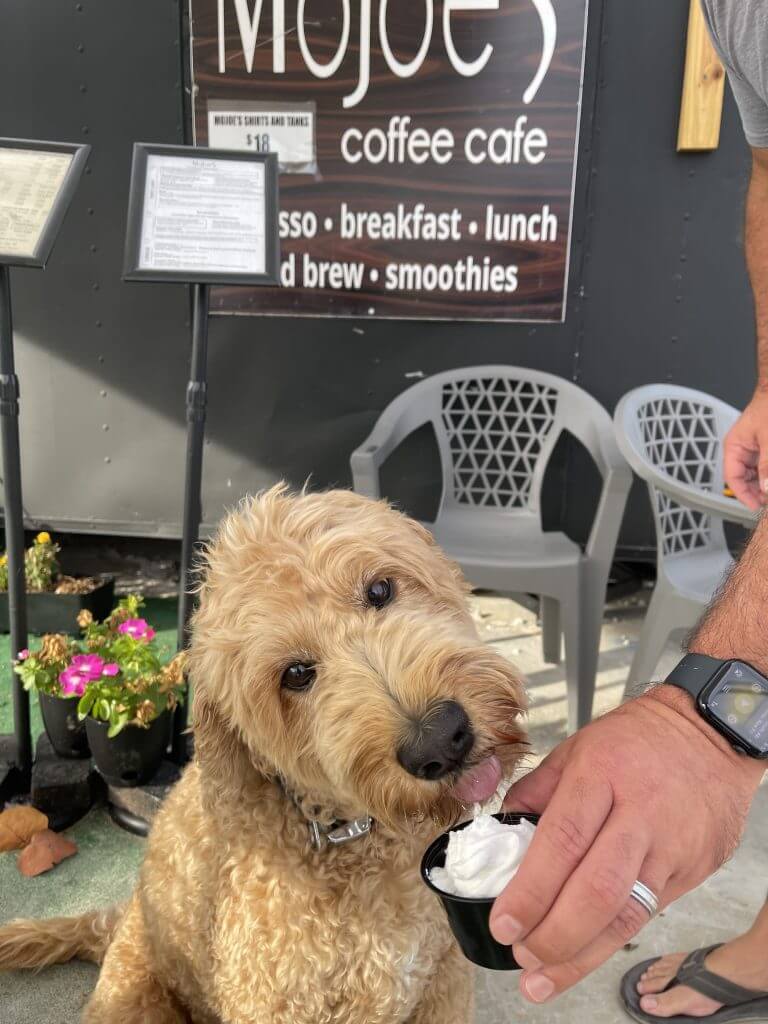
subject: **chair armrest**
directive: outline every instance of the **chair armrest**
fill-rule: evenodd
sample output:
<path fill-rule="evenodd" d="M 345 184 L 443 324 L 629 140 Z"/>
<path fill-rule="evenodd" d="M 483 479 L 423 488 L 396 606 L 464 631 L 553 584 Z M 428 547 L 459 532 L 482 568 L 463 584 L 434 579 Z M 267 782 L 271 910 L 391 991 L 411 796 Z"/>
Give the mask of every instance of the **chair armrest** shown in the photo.
<path fill-rule="evenodd" d="M 401 415 L 400 403 L 397 399 L 382 414 L 367 438 L 350 456 L 350 465 L 354 491 L 359 494 L 373 498 L 381 497 L 380 491 L 379 472 L 381 466 L 402 441 L 424 423 L 431 419 L 430 413 L 426 410 L 421 414 L 414 415 L 412 409 L 408 416 Z"/>
<path fill-rule="evenodd" d="M 660 473 L 647 476 L 647 482 L 685 507 L 701 513 L 714 515 L 726 521 L 737 523 L 748 528 L 753 528 L 757 524 L 758 513 L 752 511 L 735 499 L 712 493 L 705 492 Z"/>
<path fill-rule="evenodd" d="M 626 504 L 633 480 L 632 470 L 617 446 L 612 421 L 602 407 L 598 414 L 590 408 L 581 410 L 577 407 L 566 420 L 565 426 L 584 446 L 592 458 L 603 480 L 603 485 L 592 528 L 586 545 L 585 554 L 595 565 L 606 582 L 614 556 Z"/>
<path fill-rule="evenodd" d="M 606 580 L 613 560 L 627 500 L 632 484 L 632 472 L 617 450 L 605 452 L 606 460 L 602 468 L 603 485 L 597 509 L 586 547 L 586 556 L 600 565 L 601 570 Z"/>
<path fill-rule="evenodd" d="M 376 499 L 380 497 L 379 468 L 386 456 L 381 457 L 382 447 L 373 440 L 373 434 L 350 455 L 350 464 L 353 490 L 358 494 Z"/>

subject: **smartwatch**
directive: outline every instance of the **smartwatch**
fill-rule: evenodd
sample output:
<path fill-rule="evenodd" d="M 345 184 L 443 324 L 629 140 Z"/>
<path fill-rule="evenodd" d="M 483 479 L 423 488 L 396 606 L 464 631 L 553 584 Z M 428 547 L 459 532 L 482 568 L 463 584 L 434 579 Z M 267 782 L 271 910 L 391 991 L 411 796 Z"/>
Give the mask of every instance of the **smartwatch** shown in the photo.
<path fill-rule="evenodd" d="M 693 696 L 698 710 L 702 717 L 728 740 L 733 747 L 751 757 L 762 759 L 768 758 L 768 679 L 749 664 L 738 660 L 721 660 L 698 654 L 687 654 L 664 681 L 685 690 Z"/>

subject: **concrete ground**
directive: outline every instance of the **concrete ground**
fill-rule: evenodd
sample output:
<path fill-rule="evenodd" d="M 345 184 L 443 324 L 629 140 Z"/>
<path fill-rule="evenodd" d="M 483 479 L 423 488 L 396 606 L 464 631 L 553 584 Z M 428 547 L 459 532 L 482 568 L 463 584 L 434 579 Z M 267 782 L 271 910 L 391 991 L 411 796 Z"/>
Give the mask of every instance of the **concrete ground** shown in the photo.
<path fill-rule="evenodd" d="M 635 961 L 667 951 L 684 950 L 726 939 L 749 925 L 768 888 L 768 786 L 763 787 L 755 803 L 745 839 L 735 858 L 697 891 L 686 896 L 648 926 L 636 941 L 577 988 L 549 1006 L 533 1007 L 517 995 L 514 975 L 479 971 L 477 1024 L 505 1024 L 516 1019 L 536 1024 L 607 1024 L 629 1020 L 620 1008 L 616 992 L 620 977 Z M 31 916 L 72 913 L 121 898 L 129 890 L 142 855 L 143 841 L 117 829 L 102 810 L 96 810 L 70 830 L 81 851 L 49 874 L 28 881 L 17 873 L 13 854 L 0 854 L 0 922 L 20 915 Z M 474 599 L 474 609 L 482 634 L 520 666 L 529 679 L 531 705 L 530 726 L 535 762 L 565 736 L 565 689 L 562 666 L 546 666 L 541 659 L 540 633 L 533 614 L 508 599 L 482 596 Z M 96 969 L 89 965 L 74 963 L 33 974 L 0 974 L 0 1024 L 74 1024 L 95 978 Z M 595 711 L 600 714 L 619 703 L 644 611 L 643 595 L 610 605 L 604 625 Z M 671 645 L 659 667 L 659 674 L 675 662 L 675 649 Z M 2 716 L 2 680 L 0 676 L 0 720 Z"/>

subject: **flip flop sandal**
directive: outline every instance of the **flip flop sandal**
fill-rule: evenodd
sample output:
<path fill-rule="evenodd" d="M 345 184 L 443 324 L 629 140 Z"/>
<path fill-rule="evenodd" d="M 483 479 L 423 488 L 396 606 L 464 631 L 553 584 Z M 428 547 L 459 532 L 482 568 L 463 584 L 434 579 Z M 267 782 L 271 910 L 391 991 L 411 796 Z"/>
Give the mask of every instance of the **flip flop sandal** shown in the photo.
<path fill-rule="evenodd" d="M 723 1004 L 723 1008 L 708 1016 L 698 1017 L 683 1015 L 662 1018 L 645 1012 L 640 1007 L 640 995 L 635 987 L 642 973 L 660 958 L 653 958 L 638 964 L 624 975 L 620 988 L 620 997 L 626 1013 L 642 1024 L 657 1024 L 661 1021 L 671 1024 L 691 1024 L 693 1020 L 715 1024 L 741 1024 L 745 1022 L 768 1022 L 768 992 L 753 991 L 736 984 L 706 969 L 705 958 L 722 944 L 716 944 L 706 948 L 695 950 L 685 959 L 677 973 L 663 991 L 667 991 L 676 985 L 683 984 L 703 995 Z"/>

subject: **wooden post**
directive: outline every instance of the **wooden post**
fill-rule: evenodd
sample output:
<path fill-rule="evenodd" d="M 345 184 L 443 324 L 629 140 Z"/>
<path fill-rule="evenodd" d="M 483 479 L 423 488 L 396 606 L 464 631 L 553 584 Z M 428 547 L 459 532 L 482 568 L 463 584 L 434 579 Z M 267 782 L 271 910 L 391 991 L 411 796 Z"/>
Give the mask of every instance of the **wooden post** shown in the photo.
<path fill-rule="evenodd" d="M 685 66 L 677 146 L 677 152 L 714 150 L 718 147 L 721 121 L 725 76 L 724 68 L 712 44 L 700 5 L 700 0 L 690 0 Z"/>

